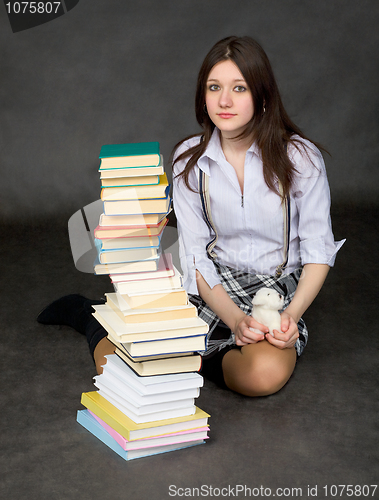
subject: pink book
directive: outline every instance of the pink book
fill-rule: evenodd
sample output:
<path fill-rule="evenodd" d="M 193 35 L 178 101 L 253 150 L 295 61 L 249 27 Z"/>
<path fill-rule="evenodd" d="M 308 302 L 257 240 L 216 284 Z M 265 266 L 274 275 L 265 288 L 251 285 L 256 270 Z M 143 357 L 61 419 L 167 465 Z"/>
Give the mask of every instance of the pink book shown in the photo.
<path fill-rule="evenodd" d="M 151 448 L 164 445 L 184 443 L 202 439 L 208 439 L 209 436 L 207 435 L 209 428 L 208 426 L 192 429 L 175 433 L 156 436 L 150 438 L 146 438 L 133 441 L 129 441 L 111 427 L 90 410 L 87 410 L 109 434 L 124 450 Z"/>

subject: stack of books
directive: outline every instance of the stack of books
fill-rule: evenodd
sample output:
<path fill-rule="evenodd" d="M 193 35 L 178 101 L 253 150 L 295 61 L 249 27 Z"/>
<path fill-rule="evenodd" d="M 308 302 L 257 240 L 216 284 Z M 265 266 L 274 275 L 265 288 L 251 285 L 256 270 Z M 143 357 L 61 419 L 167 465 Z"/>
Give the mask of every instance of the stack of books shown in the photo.
<path fill-rule="evenodd" d="M 163 230 L 168 221 L 167 215 L 171 208 L 170 188 L 163 166 L 163 159 L 160 153 L 158 142 L 139 143 L 102 146 L 100 153 L 100 161 L 101 198 L 103 202 L 103 212 L 100 217 L 99 226 L 94 230 L 95 242 L 98 252 L 98 258 L 95 264 L 95 274 L 120 274 L 138 272 L 156 271 L 158 266 L 160 242 Z"/>
<path fill-rule="evenodd" d="M 82 403 L 87 409 L 78 411 L 77 421 L 126 460 L 184 448 L 204 443 L 208 436 L 208 414 L 197 407 L 195 401 L 203 384 L 203 378 L 198 372 L 201 367 L 201 352 L 206 349 L 208 325 L 198 317 L 196 307 L 189 303 L 180 272 L 173 265 L 172 256 L 161 251 L 161 239 L 171 205 L 170 190 L 159 149 L 159 142 L 106 146 L 102 146 L 100 168 L 104 209 L 95 233 L 98 256 L 95 266 L 95 274 L 109 274 L 114 287 L 114 293 L 106 293 L 106 304 L 94 306 L 94 316 L 108 333 L 108 339 L 115 345 L 115 354 L 109 355 L 102 374 L 94 378 L 96 391 L 82 394 Z"/>

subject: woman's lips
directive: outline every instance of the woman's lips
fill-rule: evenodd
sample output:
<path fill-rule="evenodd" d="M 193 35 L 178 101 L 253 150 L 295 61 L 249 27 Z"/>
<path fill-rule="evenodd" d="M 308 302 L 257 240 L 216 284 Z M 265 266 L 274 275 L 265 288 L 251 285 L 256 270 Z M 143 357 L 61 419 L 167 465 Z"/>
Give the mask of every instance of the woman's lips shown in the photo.
<path fill-rule="evenodd" d="M 235 115 L 236 114 L 225 113 L 221 113 L 217 115 L 219 116 L 219 117 L 224 119 L 228 119 L 234 117 Z"/>

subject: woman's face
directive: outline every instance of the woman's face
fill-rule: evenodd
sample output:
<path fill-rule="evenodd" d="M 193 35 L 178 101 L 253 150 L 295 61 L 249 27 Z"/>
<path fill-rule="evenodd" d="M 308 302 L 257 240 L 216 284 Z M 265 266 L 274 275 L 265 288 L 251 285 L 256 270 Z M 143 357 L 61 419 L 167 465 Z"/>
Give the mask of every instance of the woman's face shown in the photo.
<path fill-rule="evenodd" d="M 207 79 L 205 99 L 207 110 L 209 117 L 225 138 L 232 138 L 242 133 L 254 115 L 254 107 L 251 92 L 247 85 L 245 80 L 236 64 L 230 60 L 226 60 L 218 63 L 212 68 Z"/>

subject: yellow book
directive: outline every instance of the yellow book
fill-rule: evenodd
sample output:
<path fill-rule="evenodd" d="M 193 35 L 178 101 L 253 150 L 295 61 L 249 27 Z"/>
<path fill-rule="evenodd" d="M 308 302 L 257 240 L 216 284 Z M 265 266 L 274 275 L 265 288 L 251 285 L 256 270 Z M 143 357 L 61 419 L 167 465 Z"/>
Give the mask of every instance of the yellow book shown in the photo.
<path fill-rule="evenodd" d="M 195 414 L 187 416 L 139 424 L 137 424 L 110 403 L 96 391 L 82 393 L 81 403 L 125 438 L 130 441 L 150 437 L 179 432 L 206 426 L 210 415 L 197 407 Z"/>

